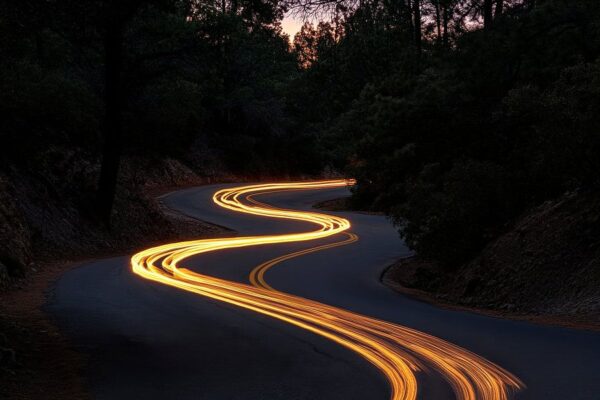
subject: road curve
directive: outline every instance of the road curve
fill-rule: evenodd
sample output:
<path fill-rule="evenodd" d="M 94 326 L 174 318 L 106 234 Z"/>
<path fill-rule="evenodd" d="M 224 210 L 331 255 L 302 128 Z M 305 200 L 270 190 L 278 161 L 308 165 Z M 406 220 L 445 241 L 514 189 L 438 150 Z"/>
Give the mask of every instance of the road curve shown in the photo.
<path fill-rule="evenodd" d="M 490 350 L 489 324 L 516 332 L 514 347 L 519 349 L 531 337 L 522 334 L 533 329 L 547 336 L 540 338 L 542 345 L 558 333 L 582 340 L 592 353 L 598 354 L 598 335 L 553 328 L 547 328 L 442 310 L 406 299 L 374 283 L 386 257 L 402 248 L 386 221 L 379 217 L 360 215 L 328 216 L 324 214 L 275 210 L 262 203 L 264 197 L 279 206 L 303 210 L 319 195 L 314 192 L 287 193 L 280 187 L 263 186 L 241 190 L 223 190 L 215 198 L 221 205 L 248 213 L 295 220 L 258 223 L 255 217 L 238 218 L 237 226 L 221 216 L 205 203 L 189 203 L 200 194 L 206 198 L 206 188 L 174 193 L 165 200 L 167 204 L 189 214 L 236 228 L 243 235 L 234 238 L 171 244 L 139 253 L 132 259 L 135 272 L 144 277 L 272 317 L 322 336 L 359 354 L 382 371 L 391 385 L 391 393 L 351 355 L 311 334 L 294 332 L 291 336 L 316 347 L 314 352 L 333 359 L 327 370 L 334 373 L 345 369 L 351 379 L 341 386 L 339 379 L 314 379 L 309 390 L 265 384 L 264 376 L 255 376 L 256 381 L 247 386 L 247 378 L 232 375 L 211 380 L 211 373 L 195 374 L 220 363 L 214 358 L 205 359 L 213 352 L 200 346 L 211 344 L 210 335 L 200 333 L 191 343 L 181 328 L 193 321 L 201 321 L 203 313 L 196 309 L 189 315 L 171 319 L 168 310 L 190 311 L 190 303 L 206 301 L 171 292 L 163 295 L 161 307 L 138 296 L 144 285 L 148 295 L 165 289 L 133 282 L 132 277 L 119 272 L 123 288 L 100 278 L 101 287 L 107 285 L 107 298 L 116 302 L 91 306 L 89 293 L 73 290 L 73 285 L 87 286 L 94 277 L 105 275 L 99 270 L 112 271 L 124 260 L 109 260 L 85 266 L 65 275 L 58 284 L 50 308 L 79 343 L 89 348 L 100 368 L 90 371 L 90 378 L 98 398 L 126 398 L 133 388 L 150 398 L 199 398 L 289 399 L 298 398 L 414 399 L 418 398 L 504 399 L 511 395 L 512 390 L 523 386 L 515 376 L 472 352 L 415 329 L 422 325 L 431 333 L 435 324 L 418 323 L 440 314 L 457 322 L 446 325 L 445 336 L 452 338 L 452 332 L 458 332 L 463 346 L 476 351 L 480 347 L 494 358 L 498 353 Z M 566 371 L 540 379 L 535 368 L 548 372 L 549 364 L 517 363 L 522 355 L 509 353 L 503 366 L 519 373 L 529 388 L 518 394 L 518 398 L 552 398 L 593 399 L 598 389 L 586 368 L 598 366 L 598 359 L 575 353 L 560 361 L 583 360 L 570 366 L 578 372 L 579 384 L 560 385 Z M 145 336 L 139 337 L 139 330 L 117 321 L 128 315 L 134 319 L 143 310 L 161 314 L 159 319 L 177 320 L 164 328 L 170 340 L 155 342 L 161 335 L 153 325 L 139 320 L 147 328 Z M 150 353 L 138 354 L 142 360 L 151 358 L 146 366 L 116 363 L 129 349 L 114 343 L 115 329 L 135 347 L 150 344 Z M 162 345 L 177 341 L 177 332 L 192 354 L 186 354 L 184 348 L 166 350 Z M 236 352 L 240 343 L 230 343 L 215 354 L 226 358 Z M 313 374 L 304 372 L 284 375 L 291 384 Z M 84 309 L 101 314 L 101 318 L 72 318 Z M 233 262 L 239 265 L 213 275 L 210 270 Z M 257 363 L 244 364 L 244 356 L 234 368 L 241 372 Z M 562 343 L 565 348 L 580 352 L 580 342 Z M 229 248 L 216 263 L 215 254 L 197 254 Z M 266 329 L 283 328 L 275 322 L 260 320 Z M 160 374 L 174 365 L 179 379 L 167 379 L 173 373 Z M 262 364 L 263 372 L 279 360 L 266 358 Z M 100 349 L 116 351 L 115 357 L 98 354 Z M 321 198 L 342 192 L 344 188 L 326 191 Z M 109 331 L 107 336 L 92 333 L 95 327 Z M 254 288 L 242 283 L 249 272 Z M 141 389 L 139 374 L 146 375 L 146 387 Z M 331 286 L 332 271 L 337 273 L 338 284 Z M 392 301 L 384 305 L 380 302 L 384 293 Z M 385 322 L 377 318 L 408 324 L 412 327 Z M 358 275 L 344 270 L 344 266 L 351 270 L 363 269 Z M 282 343 L 276 341 L 270 344 L 281 351 Z M 254 338 L 254 325 L 245 339 Z M 287 243 L 269 248 L 264 243 Z M 313 185 L 340 186 L 342 182 Z M 111 309 L 117 322 L 109 322 Z M 130 300 L 122 299 L 124 287 Z M 287 357 L 294 357 L 295 349 L 291 348 Z M 373 297 L 367 295 L 375 289 L 379 294 Z M 119 304 L 132 310 L 117 310 Z M 186 268 L 176 267 L 184 259 Z M 273 291 L 273 287 L 295 295 Z M 353 312 L 342 309 L 345 302 Z M 473 341 L 473 333 L 483 335 Z M 315 363 L 323 369 L 323 359 Z M 321 229 L 310 229 L 316 222 Z M 379 317 L 368 318 L 358 312 Z M 312 241 L 299 246 L 298 241 Z M 461 319 L 470 322 L 460 326 Z M 470 332 L 474 325 L 480 331 Z M 163 376 L 157 382 L 152 376 Z M 546 352 L 558 349 L 549 346 Z"/>
<path fill-rule="evenodd" d="M 279 209 L 254 201 L 247 201 L 248 196 L 283 191 L 343 187 L 348 184 L 345 180 L 312 182 L 261 184 L 224 189 L 215 193 L 213 201 L 224 208 L 238 212 L 265 217 L 309 222 L 316 225 L 318 229 L 295 233 L 210 239 L 172 243 L 155 247 L 139 252 L 131 258 L 132 270 L 141 277 L 273 317 L 324 337 L 354 351 L 377 367 L 386 377 L 390 384 L 392 400 L 417 400 L 418 388 L 415 373 L 433 367 L 448 381 L 458 400 L 507 400 L 513 391 L 524 386 L 519 380 L 501 368 L 470 352 L 427 334 L 411 329 L 273 290 L 264 279 L 265 268 L 292 256 L 297 257 L 309 251 L 324 250 L 340 243 L 350 243 L 357 239 L 356 235 L 328 245 L 322 245 L 277 258 L 259 265 L 255 287 L 200 274 L 178 266 L 190 257 L 211 252 L 243 247 L 314 240 L 336 235 L 349 229 L 351 225 L 347 219 L 321 213 Z"/>

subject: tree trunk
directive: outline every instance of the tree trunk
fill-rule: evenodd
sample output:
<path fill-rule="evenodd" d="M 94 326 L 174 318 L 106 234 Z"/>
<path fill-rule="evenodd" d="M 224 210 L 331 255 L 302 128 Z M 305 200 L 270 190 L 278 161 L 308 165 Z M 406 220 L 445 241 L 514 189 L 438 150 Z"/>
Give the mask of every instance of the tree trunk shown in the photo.
<path fill-rule="evenodd" d="M 493 19 L 493 1 L 495 0 L 484 0 L 483 3 L 483 8 L 482 12 L 484 21 L 484 29 L 489 29 L 492 27 Z"/>
<path fill-rule="evenodd" d="M 413 8 L 411 0 L 404 0 L 402 4 L 404 5 L 404 9 L 402 10 L 403 14 L 402 17 L 405 18 L 409 26 L 410 38 L 411 36 L 411 39 L 414 34 Z"/>
<path fill-rule="evenodd" d="M 443 9 L 443 43 L 444 47 L 448 47 L 449 43 L 449 33 L 448 29 L 449 23 L 448 7 L 445 3 Z"/>
<path fill-rule="evenodd" d="M 440 0 L 436 0 L 435 2 L 436 24 L 437 33 L 436 40 L 438 46 L 442 45 L 442 41 L 441 24 L 442 24 L 441 19 Z"/>
<path fill-rule="evenodd" d="M 422 45 L 422 28 L 421 13 L 421 9 L 420 0 L 413 0 L 414 32 L 415 45 L 418 55 L 422 54 L 421 53 Z"/>
<path fill-rule="evenodd" d="M 494 19 L 495 19 L 502 15 L 504 6 L 504 0 L 496 0 L 496 4 L 494 14 Z"/>
<path fill-rule="evenodd" d="M 118 173 L 121 155 L 122 139 L 122 82 L 121 78 L 123 59 L 123 24 L 115 21 L 107 30 L 105 34 L 105 91 L 104 100 L 105 104 L 104 129 L 104 140 L 101 169 L 98 187 L 98 209 L 99 215 L 106 224 L 110 224 L 110 220 L 116 189 Z"/>

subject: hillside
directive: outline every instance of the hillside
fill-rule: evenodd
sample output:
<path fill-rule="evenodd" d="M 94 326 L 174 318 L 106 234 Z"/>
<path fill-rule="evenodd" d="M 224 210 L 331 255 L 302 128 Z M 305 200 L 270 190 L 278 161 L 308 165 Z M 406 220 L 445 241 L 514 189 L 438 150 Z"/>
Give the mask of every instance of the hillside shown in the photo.
<path fill-rule="evenodd" d="M 65 259 L 72 260 L 97 254 L 112 253 L 128 250 L 162 240 L 183 236 L 211 234 L 211 226 L 201 227 L 196 223 L 192 229 L 184 223 L 175 223 L 164 216 L 153 197 L 154 192 L 173 187 L 210 182 L 211 176 L 200 177 L 180 162 L 172 159 L 146 159 L 129 157 L 123 161 L 110 228 L 98 221 L 93 212 L 95 187 L 100 164 L 72 150 L 56 149 L 38 157 L 36 168 L 28 169 L 11 168 L 0 173 L 0 287 L 8 286 L 9 282 L 23 278 L 40 269 L 45 262 Z"/>
<path fill-rule="evenodd" d="M 400 285 L 421 291 L 439 301 L 471 307 L 482 308 L 520 316 L 532 316 L 564 323 L 573 323 L 586 326 L 600 326 L 600 200 L 597 193 L 583 192 L 567 193 L 556 200 L 547 202 L 528 212 L 512 224 L 506 232 L 488 245 L 476 258 L 454 271 L 445 271 L 433 263 L 415 258 L 402 260 L 390 268 L 384 276 L 385 281 L 394 286 Z"/>

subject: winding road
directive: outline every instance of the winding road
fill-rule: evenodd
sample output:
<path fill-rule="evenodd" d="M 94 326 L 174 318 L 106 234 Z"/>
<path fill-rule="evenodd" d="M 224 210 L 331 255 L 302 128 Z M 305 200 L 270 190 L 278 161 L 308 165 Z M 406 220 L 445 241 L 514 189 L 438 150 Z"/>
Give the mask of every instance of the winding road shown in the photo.
<path fill-rule="evenodd" d="M 95 398 L 116 399 L 138 396 L 161 399 L 447 399 L 600 399 L 600 334 L 541 326 L 437 308 L 396 294 L 378 282 L 383 268 L 395 259 L 409 253 L 384 217 L 349 213 L 322 213 L 310 208 L 315 202 L 347 194 L 344 180 L 279 184 L 206 186 L 174 192 L 162 199 L 167 206 L 190 216 L 229 227 L 239 232 L 233 237 L 173 243 L 148 249 L 129 258 L 115 258 L 86 264 L 65 274 L 55 286 L 48 308 L 91 360 L 87 375 Z"/>

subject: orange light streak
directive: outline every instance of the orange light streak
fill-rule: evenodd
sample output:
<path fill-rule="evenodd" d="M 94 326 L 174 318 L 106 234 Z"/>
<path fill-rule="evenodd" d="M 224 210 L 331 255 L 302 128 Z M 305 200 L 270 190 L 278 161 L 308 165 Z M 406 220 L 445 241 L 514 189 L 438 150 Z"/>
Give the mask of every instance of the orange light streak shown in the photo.
<path fill-rule="evenodd" d="M 309 222 L 316 225 L 319 229 L 298 233 L 195 240 L 158 246 L 137 253 L 131 259 L 132 271 L 142 277 L 269 316 L 322 336 L 356 352 L 375 366 L 385 375 L 390 384 L 392 400 L 416 400 L 418 388 L 416 373 L 429 367 L 437 370 L 447 380 L 460 400 L 507 400 L 514 391 L 525 387 L 520 380 L 500 367 L 471 352 L 438 338 L 416 330 L 274 290 L 265 282 L 264 275 L 267 270 L 279 262 L 313 252 L 348 244 L 358 240 L 357 235 L 346 232 L 351 226 L 347 219 L 327 214 L 275 208 L 252 199 L 253 194 L 286 190 L 301 190 L 340 187 L 353 183 L 345 180 L 251 185 L 221 190 L 214 194 L 213 201 L 220 206 L 233 211 L 267 217 Z M 299 251 L 279 257 L 262 264 L 253 270 L 250 276 L 252 286 L 203 275 L 178 266 L 180 263 L 191 256 L 224 249 L 270 244 L 308 241 L 331 236 L 342 233 L 348 239 Z"/>

